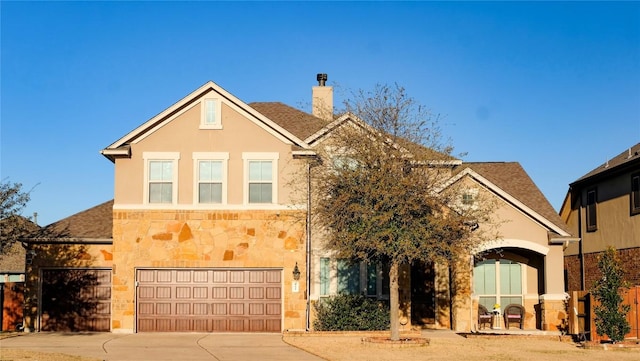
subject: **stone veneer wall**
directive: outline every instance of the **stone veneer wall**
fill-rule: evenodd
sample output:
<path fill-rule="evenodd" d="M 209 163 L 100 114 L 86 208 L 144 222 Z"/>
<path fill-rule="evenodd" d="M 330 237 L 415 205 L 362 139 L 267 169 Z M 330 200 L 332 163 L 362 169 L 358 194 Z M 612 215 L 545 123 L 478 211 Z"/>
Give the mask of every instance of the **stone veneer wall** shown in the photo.
<path fill-rule="evenodd" d="M 112 297 L 112 331 L 117 332 L 133 332 L 135 328 L 135 268 L 279 268 L 283 270 L 283 304 L 284 308 L 283 329 L 306 329 L 306 290 L 305 217 L 305 213 L 298 211 L 278 211 L 254 210 L 248 211 L 172 210 L 113 210 L 113 241 L 114 267 Z M 292 293 L 292 272 L 296 262 L 301 272 L 299 293 Z"/>
<path fill-rule="evenodd" d="M 624 266 L 624 275 L 626 280 L 632 285 L 640 285 L 640 247 L 635 248 L 621 249 L 617 250 L 619 258 Z M 565 271 L 567 278 L 567 286 L 569 291 L 576 291 L 581 290 L 580 277 L 580 260 L 579 255 L 564 256 Z M 585 273 L 585 286 L 586 290 L 590 289 L 597 280 L 601 278 L 600 272 L 597 266 L 598 258 L 603 252 L 589 253 L 584 255 Z"/>
<path fill-rule="evenodd" d="M 549 299 L 545 299 L 541 301 L 541 326 L 542 330 L 549 331 L 556 331 L 560 329 L 564 325 L 568 322 L 568 316 L 566 307 L 565 300 Z"/>

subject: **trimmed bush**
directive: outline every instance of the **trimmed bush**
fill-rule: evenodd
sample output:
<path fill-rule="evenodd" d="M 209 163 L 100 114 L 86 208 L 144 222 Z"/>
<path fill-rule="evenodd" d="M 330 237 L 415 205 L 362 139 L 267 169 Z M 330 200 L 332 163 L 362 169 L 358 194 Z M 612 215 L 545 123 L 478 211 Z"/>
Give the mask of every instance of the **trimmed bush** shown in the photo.
<path fill-rule="evenodd" d="M 315 330 L 320 331 L 355 331 L 388 330 L 390 326 L 389 309 L 388 304 L 368 298 L 362 295 L 349 295 L 343 294 L 320 300 L 313 305 L 316 313 L 316 319 L 313 324 Z"/>

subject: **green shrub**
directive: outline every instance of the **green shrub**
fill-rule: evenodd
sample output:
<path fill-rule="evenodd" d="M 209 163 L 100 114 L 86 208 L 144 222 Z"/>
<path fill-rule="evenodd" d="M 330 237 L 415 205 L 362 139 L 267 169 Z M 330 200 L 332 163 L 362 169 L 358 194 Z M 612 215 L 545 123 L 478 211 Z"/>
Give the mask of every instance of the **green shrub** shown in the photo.
<path fill-rule="evenodd" d="M 627 288 L 628 284 L 624 279 L 624 269 L 617 255 L 615 248 L 609 247 L 598 259 L 598 267 L 602 276 L 594 285 L 591 291 L 595 299 L 599 303 L 595 308 L 595 312 L 596 316 L 595 320 L 597 332 L 608 336 L 614 343 L 620 341 L 624 340 L 625 335 L 630 332 L 631 328 L 626 319 L 626 315 L 630 310 L 630 305 L 624 305 L 620 290 Z"/>
<path fill-rule="evenodd" d="M 314 307 L 316 314 L 316 319 L 314 322 L 314 329 L 318 331 L 345 331 L 368 330 L 388 330 L 390 326 L 389 309 L 388 304 L 368 298 L 362 295 L 344 295 L 333 296 L 327 299 L 323 299 L 315 303 Z"/>

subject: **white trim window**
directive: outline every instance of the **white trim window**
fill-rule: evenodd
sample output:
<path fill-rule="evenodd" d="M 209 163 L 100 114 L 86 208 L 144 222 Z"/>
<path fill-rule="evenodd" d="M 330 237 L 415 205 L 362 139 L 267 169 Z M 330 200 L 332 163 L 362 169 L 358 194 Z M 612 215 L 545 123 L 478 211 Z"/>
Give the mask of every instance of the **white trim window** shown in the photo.
<path fill-rule="evenodd" d="M 143 152 L 144 168 L 144 204 L 177 204 L 178 174 L 178 161 L 180 157 L 179 152 Z"/>
<path fill-rule="evenodd" d="M 201 116 L 200 129 L 222 129 L 221 108 L 221 103 L 220 99 L 207 95 L 201 101 Z"/>
<path fill-rule="evenodd" d="M 226 152 L 193 152 L 194 168 L 194 204 L 227 204 L 227 174 L 229 154 Z"/>
<path fill-rule="evenodd" d="M 244 167 L 245 171 L 244 194 L 244 204 L 276 204 L 278 200 L 278 196 L 277 192 L 278 186 L 277 182 L 278 176 L 278 165 L 279 153 L 243 153 Z"/>
<path fill-rule="evenodd" d="M 326 257 L 320 257 L 319 296 L 325 296 L 336 294 L 362 294 L 372 298 L 383 299 L 388 299 L 389 295 L 389 268 L 387 264 L 381 264 L 362 262 L 357 262 L 353 263 L 346 259 L 337 259 Z"/>
<path fill-rule="evenodd" d="M 475 263 L 473 274 L 474 291 L 475 295 L 479 296 L 479 303 L 483 305 L 489 310 L 493 309 L 495 304 L 499 304 L 503 308 L 509 304 L 518 304 L 523 305 L 523 296 L 525 292 L 526 279 L 525 266 L 517 262 L 505 259 L 488 259 Z"/>

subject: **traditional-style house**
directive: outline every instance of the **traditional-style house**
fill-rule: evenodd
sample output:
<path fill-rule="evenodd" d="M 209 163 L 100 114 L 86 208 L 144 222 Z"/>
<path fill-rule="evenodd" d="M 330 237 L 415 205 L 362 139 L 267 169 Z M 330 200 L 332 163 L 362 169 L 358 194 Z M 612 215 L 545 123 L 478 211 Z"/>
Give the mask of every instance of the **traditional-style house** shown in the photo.
<path fill-rule="evenodd" d="M 38 331 L 62 324 L 58 329 L 100 329 L 115 332 L 185 331 L 228 331 L 273 332 L 310 329 L 312 314 L 311 302 L 340 291 L 361 293 L 381 299 L 388 298 L 388 283 L 384 275 L 384 265 L 359 265 L 356 272 L 343 272 L 347 265 L 320 247 L 320 233 L 311 233 L 307 158 L 316 156 L 315 148 L 341 123 L 359 121 L 349 114 L 334 118 L 332 88 L 324 85 L 325 78 L 319 77 L 320 85 L 313 88 L 312 115 L 280 103 L 245 103 L 210 81 L 102 150 L 102 154 L 115 164 L 114 200 L 86 212 L 106 212 L 95 222 L 112 227 L 106 232 L 76 233 L 69 224 L 65 246 L 72 248 L 62 259 L 38 259 L 41 248 L 63 246 L 34 240 L 30 244 L 37 254 L 30 272 L 43 281 L 30 283 L 30 326 Z M 496 213 L 502 221 L 498 236 L 477 249 L 484 257 L 470 255 L 466 271 L 452 276 L 445 265 L 414 265 L 405 267 L 400 287 L 404 290 L 403 328 L 418 326 L 475 331 L 478 305 L 517 303 L 526 309 L 524 328 L 554 330 L 564 316 L 563 247 L 570 239 L 569 231 L 518 163 L 466 163 L 454 159 L 445 165 L 449 173 L 447 186 L 465 184 L 464 202 L 471 202 L 480 191 L 497 201 Z M 78 315 L 68 311 L 54 315 L 51 306 L 60 300 L 47 289 L 54 280 L 48 274 L 55 274 L 57 279 L 78 278 L 77 287 L 99 297 L 78 300 L 86 312 Z M 103 322 L 82 323 L 77 316 L 110 321 L 107 327 Z"/>

